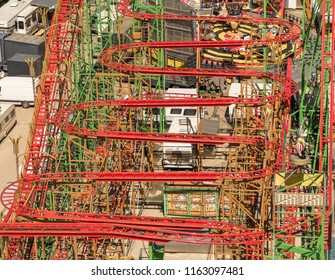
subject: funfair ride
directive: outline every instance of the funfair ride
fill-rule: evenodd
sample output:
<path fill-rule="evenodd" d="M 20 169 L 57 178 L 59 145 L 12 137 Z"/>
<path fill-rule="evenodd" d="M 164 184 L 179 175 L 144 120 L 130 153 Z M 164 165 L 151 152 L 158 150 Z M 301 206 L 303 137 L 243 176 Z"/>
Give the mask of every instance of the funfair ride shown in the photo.
<path fill-rule="evenodd" d="M 8 211 L 0 228 L 2 239 L 1 255 L 3 259 L 128 259 L 132 239 L 163 243 L 172 241 L 195 244 L 208 244 L 214 246 L 216 259 L 241 259 L 296 258 L 287 246 L 304 246 L 294 240 L 298 236 L 323 228 L 329 215 L 330 192 L 327 186 L 321 190 L 327 202 L 318 207 L 313 216 L 298 212 L 300 206 L 273 203 L 277 195 L 294 195 L 281 186 L 273 192 L 273 179 L 284 170 L 297 170 L 300 166 L 289 161 L 292 150 L 287 143 L 289 132 L 289 109 L 291 98 L 298 90 L 291 78 L 281 74 L 282 64 L 286 57 L 281 55 L 282 44 L 298 40 L 301 31 L 295 24 L 276 18 L 252 18 L 258 30 L 247 39 L 164 42 L 164 22 L 168 20 L 228 23 L 232 21 L 245 24 L 251 21 L 248 17 L 227 17 L 208 15 L 177 16 L 163 13 L 164 1 L 149 2 L 135 1 L 59 1 L 48 37 L 45 64 L 35 107 L 34 120 L 21 179 L 7 186 L 0 198 Z M 213 219 L 175 218 L 142 216 L 143 206 L 151 190 L 157 187 L 162 181 L 183 186 L 196 183 L 198 190 L 208 188 L 208 182 L 219 191 L 218 215 Z M 168 134 L 165 129 L 165 107 L 210 107 L 225 108 L 232 105 L 237 106 L 231 135 L 181 134 Z M 209 79 L 240 77 L 241 91 L 238 98 L 219 96 L 212 98 L 164 98 L 166 76 L 183 76 Z M 163 142 L 193 143 L 197 148 L 197 168 L 192 171 L 160 171 L 155 164 L 154 146 Z M 215 49 L 244 49 L 245 67 L 230 69 L 215 68 L 209 69 L 199 68 L 202 50 Z M 173 68 L 164 66 L 164 49 L 191 48 L 199 53 L 197 68 Z M 202 151 L 205 145 L 219 147 L 224 145 L 225 160 L 221 158 L 221 165 L 213 170 L 205 167 Z M 159 108 L 159 128 L 153 126 L 152 108 Z M 322 258 L 322 246 L 316 248 L 314 254 L 305 254 L 303 258 Z M 278 27 L 278 34 L 269 38 L 266 31 L 269 25 Z M 303 194 L 305 188 L 295 188 L 294 193 Z M 263 84 L 264 88 L 254 87 L 254 80 Z M 213 65 L 222 66 L 222 61 L 214 61 Z M 313 227 L 306 220 L 314 219 Z M 263 30 L 264 36 L 259 36 L 259 29 Z M 323 149 L 327 143 L 322 137 Z M 324 177 L 328 179 L 328 173 L 323 171 Z M 257 51 L 257 60 L 252 56 Z"/>

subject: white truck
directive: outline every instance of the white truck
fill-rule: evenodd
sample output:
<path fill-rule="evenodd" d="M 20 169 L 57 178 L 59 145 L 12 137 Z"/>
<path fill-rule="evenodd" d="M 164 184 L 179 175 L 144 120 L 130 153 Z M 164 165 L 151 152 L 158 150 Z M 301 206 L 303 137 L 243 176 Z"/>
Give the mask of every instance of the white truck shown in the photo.
<path fill-rule="evenodd" d="M 195 146 L 189 143 L 163 142 L 163 158 L 162 163 L 163 169 L 177 169 L 192 170 L 195 166 L 194 162 Z M 175 133 L 184 133 L 191 134 L 197 132 L 197 117 L 175 117 L 172 121 L 168 132 L 172 134 Z"/>
<path fill-rule="evenodd" d="M 182 118 L 191 117 L 195 117 L 197 113 L 196 107 L 166 107 L 165 110 L 166 123 L 166 127 L 169 128 L 172 122 L 175 117 L 184 117 Z M 197 96 L 197 90 L 194 88 L 168 88 L 165 94 L 164 99 L 175 99 L 196 98 Z M 159 108 L 152 108 L 152 120 L 154 127 L 159 127 L 160 121 L 160 112 Z M 148 118 L 146 113 L 144 111 L 144 118 L 148 124 L 151 120 Z"/>
<path fill-rule="evenodd" d="M 20 105 L 24 108 L 29 108 L 30 106 L 34 106 L 34 94 L 32 78 L 28 77 L 12 77 L 6 76 L 0 80 L 0 102 L 8 102 L 16 105 Z M 39 79 L 35 79 L 35 93 L 37 93 L 37 88 L 39 84 Z"/>
<path fill-rule="evenodd" d="M 203 118 L 206 112 L 206 108 L 200 107 L 198 111 L 196 107 L 166 107 L 166 124 L 168 129 L 168 133 L 182 133 L 193 134 L 197 133 L 198 127 L 198 121 Z M 196 146 L 189 143 L 181 143 L 165 142 L 163 145 L 163 162 L 162 160 L 163 169 L 177 169 L 192 170 L 195 166 L 195 162 L 194 160 L 196 152 Z M 165 99 L 174 99 L 197 98 L 197 88 L 169 88 L 165 94 Z"/>
<path fill-rule="evenodd" d="M 166 122 L 168 127 L 172 122 L 175 117 L 180 117 L 185 119 L 187 117 L 192 118 L 196 117 L 196 107 L 167 107 L 166 110 Z M 192 98 L 196 98 L 197 96 L 197 92 L 196 88 L 170 88 L 166 91 L 165 95 L 165 99 L 179 99 Z"/>

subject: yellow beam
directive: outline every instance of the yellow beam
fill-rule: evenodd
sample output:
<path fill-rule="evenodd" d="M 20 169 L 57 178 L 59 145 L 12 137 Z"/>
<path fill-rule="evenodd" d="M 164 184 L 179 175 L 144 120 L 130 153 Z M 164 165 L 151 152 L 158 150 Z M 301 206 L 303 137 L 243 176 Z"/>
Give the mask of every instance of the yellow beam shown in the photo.
<path fill-rule="evenodd" d="M 275 185 L 278 186 L 285 186 L 289 187 L 290 186 L 309 186 L 320 187 L 323 185 L 323 181 L 324 177 L 323 174 L 302 174 L 295 173 L 297 174 L 287 173 L 277 173 L 275 176 Z"/>

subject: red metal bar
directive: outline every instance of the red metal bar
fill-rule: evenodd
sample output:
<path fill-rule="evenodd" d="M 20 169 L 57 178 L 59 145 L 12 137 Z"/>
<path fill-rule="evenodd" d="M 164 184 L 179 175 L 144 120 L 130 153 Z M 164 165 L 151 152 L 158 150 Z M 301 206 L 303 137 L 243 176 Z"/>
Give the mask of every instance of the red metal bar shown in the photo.
<path fill-rule="evenodd" d="M 254 249 L 262 256 L 261 243 L 265 241 L 263 231 L 253 231 L 240 228 L 235 225 L 211 221 L 190 220 L 183 222 L 172 219 L 166 219 L 135 217 L 107 217 L 101 214 L 68 213 L 33 209 L 26 203 L 30 194 L 48 187 L 49 182 L 68 182 L 72 180 L 93 181 L 164 181 L 213 182 L 221 179 L 239 181 L 271 176 L 276 170 L 278 163 L 265 168 L 242 172 L 140 172 L 50 173 L 38 174 L 49 134 L 46 129 L 52 102 L 56 100 L 58 87 L 64 80 L 60 77 L 66 73 L 65 61 L 72 57 L 77 34 L 75 11 L 84 1 L 70 1 L 61 1 L 57 11 L 57 16 L 50 32 L 55 37 L 49 36 L 45 74 L 42 80 L 36 108 L 35 125 L 25 172 L 25 178 L 8 186 L 2 194 L 1 199 L 7 209 L 20 215 L 45 221 L 54 220 L 72 221 L 68 223 L 10 223 L 0 224 L 0 235 L 15 237 L 30 236 L 83 236 L 91 238 L 104 237 L 128 238 L 158 242 L 174 241 L 201 244 L 246 244 L 249 258 L 255 253 L 250 251 Z M 283 91 L 273 96 L 266 96 L 262 99 L 225 99 L 213 101 L 188 100 L 170 101 L 114 101 L 110 106 L 130 107 L 134 106 L 153 107 L 184 106 L 188 104 L 199 106 L 214 106 L 238 103 L 259 105 L 280 100 L 286 100 L 297 91 L 297 86 L 292 80 L 283 76 L 254 71 L 236 70 L 228 71 L 220 70 L 159 68 L 128 65 L 114 62 L 111 56 L 117 52 L 142 48 L 194 48 L 234 46 L 243 46 L 248 43 L 261 46 L 277 42 L 284 42 L 299 38 L 300 28 L 292 23 L 276 19 L 251 19 L 260 24 L 269 23 L 281 25 L 286 29 L 281 36 L 270 42 L 265 40 L 212 42 L 184 42 L 146 43 L 112 48 L 102 53 L 98 60 L 107 67 L 123 71 L 156 74 L 221 77 L 246 76 L 277 80 L 283 84 Z M 62 129 L 86 137 L 109 137 L 117 139 L 148 141 L 174 141 L 185 142 L 185 138 L 192 143 L 221 143 L 225 141 L 257 145 L 261 140 L 255 138 L 210 136 L 170 135 L 142 134 L 85 130 L 70 125 L 66 117 L 78 110 L 90 109 L 93 103 L 81 103 L 63 110 L 56 116 L 55 121 Z M 250 22 L 250 19 L 238 18 L 205 17 L 137 14 L 128 9 L 129 1 L 119 1 L 119 12 L 141 19 L 161 19 L 227 21 Z M 262 147 L 277 152 L 279 148 L 273 143 L 265 143 Z M 228 233 L 209 233 L 213 229 L 225 230 Z M 208 233 L 185 231 L 187 230 L 206 229 Z M 11 248 L 13 255 L 16 251 L 14 242 Z"/>
<path fill-rule="evenodd" d="M 210 233 L 208 229 L 206 234 L 201 231 L 180 231 L 176 229 L 171 230 L 154 226 L 147 226 L 143 227 L 130 224 L 124 225 L 120 225 L 101 223 L 9 223 L 7 224 L 0 224 L 0 236 L 12 236 L 18 238 L 23 237 L 46 236 L 79 236 L 93 238 L 111 237 L 118 238 L 126 238 L 156 242 L 180 242 L 198 244 L 235 245 L 246 244 L 259 244 L 265 242 L 264 231 L 247 231 L 241 232 L 237 227 L 228 233 Z"/>
<path fill-rule="evenodd" d="M 138 19 L 146 20 L 151 19 L 181 20 L 192 21 L 199 21 L 222 22 L 229 22 L 233 21 L 240 22 L 248 22 L 246 23 L 255 22 L 261 24 L 276 24 L 282 26 L 286 28 L 286 33 L 282 34 L 281 37 L 284 38 L 282 42 L 286 40 L 288 41 L 299 37 L 301 33 L 301 29 L 298 25 L 291 22 L 275 18 L 254 18 L 250 19 L 249 17 L 235 17 L 209 16 L 194 16 L 192 15 L 188 16 L 184 15 L 164 14 L 146 14 L 133 12 L 130 8 L 131 6 L 131 0 L 120 0 L 118 4 L 118 12 L 126 16 L 132 17 Z"/>

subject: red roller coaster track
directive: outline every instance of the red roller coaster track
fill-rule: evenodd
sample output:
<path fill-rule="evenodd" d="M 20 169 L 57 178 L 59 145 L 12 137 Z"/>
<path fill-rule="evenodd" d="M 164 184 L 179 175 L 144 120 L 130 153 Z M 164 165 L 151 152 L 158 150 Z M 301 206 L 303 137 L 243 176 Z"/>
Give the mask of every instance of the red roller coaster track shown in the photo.
<path fill-rule="evenodd" d="M 191 182 L 202 181 L 215 181 L 220 179 L 235 180 L 246 180 L 266 177 L 274 173 L 281 162 L 280 152 L 278 152 L 278 162 L 266 168 L 252 171 L 240 172 L 119 172 L 69 173 L 40 173 L 41 168 L 40 163 L 43 158 L 47 138 L 45 127 L 48 121 L 50 100 L 54 100 L 58 92 L 65 81 L 64 77 L 68 70 L 64 65 L 72 58 L 79 29 L 76 27 L 78 22 L 77 11 L 83 4 L 82 0 L 59 1 L 58 10 L 53 20 L 47 44 L 46 67 L 42 78 L 35 111 L 35 124 L 29 153 L 24 172 L 24 178 L 6 187 L 1 196 L 1 201 L 9 211 L 4 224 L 0 224 L 0 235 L 15 238 L 25 236 L 83 236 L 93 238 L 106 236 L 164 242 L 173 241 L 202 244 L 243 244 L 247 246 L 258 245 L 265 241 L 265 232 L 261 230 L 252 230 L 223 222 L 202 220 L 157 218 L 137 216 L 121 216 L 40 210 L 33 208 L 28 201 L 33 192 L 48 188 L 48 184 L 54 181 L 69 181 L 73 180 L 94 181 L 183 181 Z M 60 110 L 52 120 L 59 128 L 69 133 L 85 137 L 103 137 L 136 141 L 207 143 L 214 144 L 227 143 L 244 143 L 248 145 L 259 145 L 265 149 L 279 151 L 283 148 L 259 138 L 234 137 L 207 135 L 164 134 L 91 130 L 72 125 L 68 120 L 71 114 L 92 108 L 113 107 L 117 106 L 121 108 L 142 107 L 194 106 L 214 106 L 234 104 L 252 104 L 259 105 L 281 100 L 288 106 L 290 98 L 297 90 L 296 84 L 288 77 L 255 71 L 239 70 L 215 70 L 201 69 L 134 66 L 113 61 L 113 56 L 117 53 L 131 49 L 150 48 L 194 48 L 236 46 L 250 44 L 260 46 L 293 40 L 299 38 L 300 30 L 297 25 L 283 20 L 273 19 L 253 19 L 252 21 L 282 25 L 286 29 L 285 33 L 273 40 L 205 42 L 169 42 L 130 44 L 114 47 L 104 51 L 98 59 L 105 66 L 119 71 L 149 74 L 220 77 L 249 76 L 274 80 L 282 84 L 282 92 L 265 98 L 246 99 L 240 98 L 166 100 L 120 100 L 97 102 L 85 102 L 69 106 Z M 118 6 L 119 13 L 139 19 L 195 20 L 200 21 L 229 21 L 250 22 L 249 18 L 231 18 L 142 14 L 132 12 L 129 8 L 130 1 L 119 1 Z M 14 214 L 38 221 L 31 223 L 7 223 Z"/>

